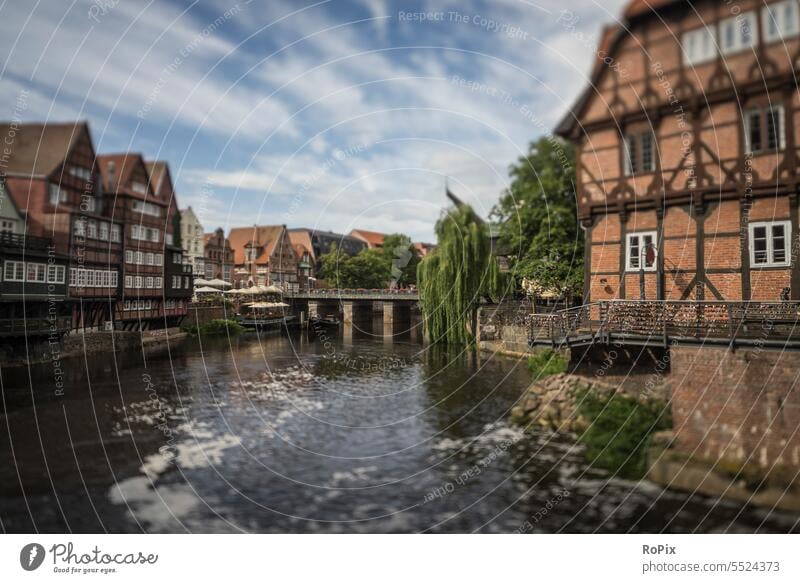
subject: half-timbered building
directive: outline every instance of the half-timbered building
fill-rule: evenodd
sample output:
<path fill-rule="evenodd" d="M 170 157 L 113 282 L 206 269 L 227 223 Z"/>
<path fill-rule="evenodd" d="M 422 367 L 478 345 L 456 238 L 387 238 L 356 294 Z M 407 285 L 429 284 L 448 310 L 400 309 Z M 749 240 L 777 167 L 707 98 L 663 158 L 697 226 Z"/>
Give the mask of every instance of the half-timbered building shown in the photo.
<path fill-rule="evenodd" d="M 797 88 L 796 70 L 800 65 L 800 11 L 797 0 L 686 1 L 672 0 L 634 0 L 627 6 L 621 24 L 604 29 L 589 84 L 555 132 L 575 143 L 579 218 L 586 232 L 586 299 L 747 300 L 800 299 L 800 267 L 798 263 L 798 147 L 800 143 L 800 93 Z M 564 25 L 571 26 L 569 14 L 561 14 Z"/>
<path fill-rule="evenodd" d="M 159 197 L 153 189 L 145 163 L 138 153 L 99 155 L 97 159 L 108 202 L 106 212 L 113 220 L 124 222 L 122 274 L 122 293 L 115 305 L 114 318 L 119 329 L 146 329 L 163 326 L 162 313 L 164 261 L 164 236 L 168 202 Z"/>
<path fill-rule="evenodd" d="M 24 124 L 0 123 L 0 134 L 4 135 L 3 169 L 7 188 L 17 208 L 25 220 L 25 236 L 50 240 L 53 254 L 69 256 L 69 270 L 64 273 L 70 296 L 74 301 L 72 311 L 72 327 L 76 329 L 98 329 L 110 322 L 118 291 L 122 248 L 122 226 L 117 220 L 103 214 L 105 198 L 95 163 L 95 152 L 87 123 L 82 122 L 68 123 Z M 58 271 L 56 285 L 63 284 Z"/>

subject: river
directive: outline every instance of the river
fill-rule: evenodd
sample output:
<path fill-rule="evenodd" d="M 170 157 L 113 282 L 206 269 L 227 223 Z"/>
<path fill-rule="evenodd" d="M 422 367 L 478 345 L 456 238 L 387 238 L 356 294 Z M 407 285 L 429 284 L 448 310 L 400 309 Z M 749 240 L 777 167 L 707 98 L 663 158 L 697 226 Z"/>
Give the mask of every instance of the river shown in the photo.
<path fill-rule="evenodd" d="M 388 344 L 370 337 L 323 342 L 302 336 L 258 338 L 247 334 L 238 338 L 192 339 L 159 354 L 102 354 L 63 362 L 62 380 L 50 364 L 2 370 L 3 422 L 0 431 L 0 524 L 4 532 L 739 532 L 792 530 L 797 517 L 617 479 L 586 467 L 580 447 L 568 438 L 544 434 L 526 435 L 506 422 L 509 411 L 531 379 L 522 361 L 426 348 L 409 340 Z"/>

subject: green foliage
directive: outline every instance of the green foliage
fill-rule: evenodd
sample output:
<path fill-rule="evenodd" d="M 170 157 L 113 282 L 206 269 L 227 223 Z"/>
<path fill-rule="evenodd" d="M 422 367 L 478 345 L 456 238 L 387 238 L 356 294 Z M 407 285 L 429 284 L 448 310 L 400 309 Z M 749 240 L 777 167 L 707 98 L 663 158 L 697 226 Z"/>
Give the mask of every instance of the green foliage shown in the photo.
<path fill-rule="evenodd" d="M 239 323 L 233 320 L 221 319 L 215 319 L 198 326 L 192 326 L 184 327 L 183 329 L 193 335 L 205 336 L 222 335 L 235 335 L 239 334 L 245 330 Z"/>
<path fill-rule="evenodd" d="M 391 266 L 381 249 L 365 249 L 352 257 L 339 250 L 337 246 L 333 245 L 330 251 L 321 257 L 321 276 L 334 288 L 363 288 L 367 289 L 384 288 L 390 279 L 391 271 Z"/>
<path fill-rule="evenodd" d="M 458 344 L 470 344 L 475 337 L 477 309 L 482 293 L 495 293 L 494 284 L 498 279 L 492 265 L 496 261 L 491 254 L 489 235 L 486 227 L 467 205 L 452 210 L 436 222 L 437 249 L 420 262 L 417 277 L 427 336 L 432 343 Z"/>
<path fill-rule="evenodd" d="M 604 395 L 592 390 L 585 389 L 576 393 L 575 397 L 578 401 L 578 413 L 586 418 L 589 425 L 579 439 L 587 448 L 587 455 L 595 466 L 606 469 L 621 477 L 632 479 L 642 478 L 646 472 L 646 455 L 651 433 L 671 427 L 671 422 L 669 405 L 663 402 L 651 401 L 644 402 L 619 394 Z"/>
<path fill-rule="evenodd" d="M 381 250 L 385 260 L 389 266 L 391 278 L 400 287 L 405 287 L 417 283 L 417 267 L 420 261 L 419 253 L 408 236 L 401 234 L 393 234 L 385 237 L 382 250 Z"/>
<path fill-rule="evenodd" d="M 530 144 L 528 154 L 510 168 L 512 183 L 493 210 L 493 216 L 500 224 L 500 243 L 510 254 L 511 273 L 517 281 L 526 278 L 535 282 L 541 290 L 553 290 L 563 297 L 570 298 L 581 294 L 583 286 L 583 233 L 577 221 L 574 154 L 572 146 L 550 135 Z"/>
<path fill-rule="evenodd" d="M 568 364 L 568 359 L 561 353 L 549 348 L 536 352 L 528 358 L 528 368 L 533 375 L 537 378 L 543 378 L 548 376 L 565 372 Z"/>

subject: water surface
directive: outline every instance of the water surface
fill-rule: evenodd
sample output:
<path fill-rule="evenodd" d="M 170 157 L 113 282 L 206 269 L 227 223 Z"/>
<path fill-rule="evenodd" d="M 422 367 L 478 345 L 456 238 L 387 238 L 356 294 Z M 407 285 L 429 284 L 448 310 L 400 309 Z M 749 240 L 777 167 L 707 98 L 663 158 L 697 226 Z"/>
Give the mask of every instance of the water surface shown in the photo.
<path fill-rule="evenodd" d="M 504 420 L 531 380 L 523 362 L 511 359 L 429 349 L 410 341 L 385 342 L 367 337 L 325 343 L 301 337 L 246 337 L 191 340 L 160 354 L 107 354 L 63 362 L 63 392 L 51 365 L 2 370 L 2 426 L 0 430 L 0 522 L 5 532 L 714 532 L 788 531 L 794 527 L 796 517 L 616 479 L 586 467 L 580 448 L 569 438 L 547 434 L 526 435 Z"/>

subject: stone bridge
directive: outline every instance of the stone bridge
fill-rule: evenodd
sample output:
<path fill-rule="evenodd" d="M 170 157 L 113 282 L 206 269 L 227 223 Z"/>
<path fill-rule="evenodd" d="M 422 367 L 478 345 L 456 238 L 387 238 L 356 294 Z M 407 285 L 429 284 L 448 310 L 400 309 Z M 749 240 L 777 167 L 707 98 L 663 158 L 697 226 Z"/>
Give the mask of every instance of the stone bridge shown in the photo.
<path fill-rule="evenodd" d="M 342 320 L 344 339 L 351 341 L 354 329 L 370 335 L 381 336 L 389 343 L 395 336 L 409 334 L 412 339 L 422 338 L 422 319 L 418 304 L 419 296 L 417 292 L 381 290 L 310 290 L 285 295 L 283 300 L 292 305 L 293 311 L 303 323 L 316 316 L 337 316 Z M 380 315 L 382 323 L 380 335 L 373 330 L 372 322 Z"/>

